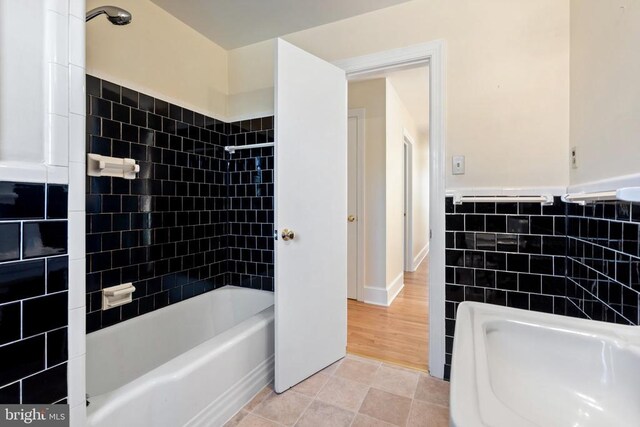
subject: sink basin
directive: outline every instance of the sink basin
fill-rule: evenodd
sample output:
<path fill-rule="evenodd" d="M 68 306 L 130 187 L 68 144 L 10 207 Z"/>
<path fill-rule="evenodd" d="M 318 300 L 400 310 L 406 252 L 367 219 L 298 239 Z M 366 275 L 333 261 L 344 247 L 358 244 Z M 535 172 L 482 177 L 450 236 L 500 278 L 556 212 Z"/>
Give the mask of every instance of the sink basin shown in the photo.
<path fill-rule="evenodd" d="M 466 302 L 460 304 L 457 314 L 452 361 L 450 406 L 451 425 L 457 427 L 481 426 L 504 427 L 523 426 L 619 427 L 640 425 L 640 327 L 619 325 L 478 303 Z"/>

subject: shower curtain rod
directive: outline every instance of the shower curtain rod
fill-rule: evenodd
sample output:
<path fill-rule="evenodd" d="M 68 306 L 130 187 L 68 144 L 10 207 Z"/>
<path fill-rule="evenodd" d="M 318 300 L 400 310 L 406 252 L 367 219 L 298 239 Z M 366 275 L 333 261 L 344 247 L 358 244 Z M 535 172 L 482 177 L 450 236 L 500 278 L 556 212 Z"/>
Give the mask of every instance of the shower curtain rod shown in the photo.
<path fill-rule="evenodd" d="M 248 149 L 257 148 L 268 147 L 272 147 L 274 146 L 274 142 L 268 142 L 270 143 L 265 143 L 251 144 L 239 146 L 225 146 L 224 149 L 231 154 L 235 153 L 235 151 Z"/>

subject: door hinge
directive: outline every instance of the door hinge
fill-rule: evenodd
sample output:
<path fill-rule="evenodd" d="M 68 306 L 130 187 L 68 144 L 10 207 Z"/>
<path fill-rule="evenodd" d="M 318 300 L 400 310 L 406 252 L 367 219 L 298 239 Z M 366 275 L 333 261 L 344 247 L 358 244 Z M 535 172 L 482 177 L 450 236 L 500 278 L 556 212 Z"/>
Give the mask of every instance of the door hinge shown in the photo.
<path fill-rule="evenodd" d="M 432 229 L 430 229 L 429 232 L 429 238 L 432 239 Z"/>
<path fill-rule="evenodd" d="M 276 230 L 274 230 L 274 240 L 278 240 L 278 231 Z"/>

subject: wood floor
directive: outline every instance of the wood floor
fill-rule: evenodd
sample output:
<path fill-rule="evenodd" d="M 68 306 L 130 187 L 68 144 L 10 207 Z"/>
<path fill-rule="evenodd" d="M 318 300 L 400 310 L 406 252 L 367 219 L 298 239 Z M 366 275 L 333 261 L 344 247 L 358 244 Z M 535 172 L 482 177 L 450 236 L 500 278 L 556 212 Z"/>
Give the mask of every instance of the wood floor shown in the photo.
<path fill-rule="evenodd" d="M 353 300 L 348 300 L 348 333 L 347 352 L 417 369 L 427 371 L 428 363 L 428 259 L 425 259 L 416 272 L 412 273 L 405 272 L 404 288 L 396 298 L 390 307 L 384 307 L 367 304 Z"/>

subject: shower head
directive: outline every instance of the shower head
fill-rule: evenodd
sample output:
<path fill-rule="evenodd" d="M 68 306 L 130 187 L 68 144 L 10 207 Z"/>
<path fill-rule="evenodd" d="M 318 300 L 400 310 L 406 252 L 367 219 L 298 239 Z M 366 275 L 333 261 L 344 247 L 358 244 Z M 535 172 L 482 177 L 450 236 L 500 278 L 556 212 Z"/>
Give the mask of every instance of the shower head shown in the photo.
<path fill-rule="evenodd" d="M 93 9 L 86 13 L 86 22 L 94 18 L 99 15 L 104 14 L 106 15 L 108 20 L 115 25 L 126 25 L 130 23 L 132 18 L 131 14 L 127 11 L 121 8 L 114 6 L 102 6 Z"/>

